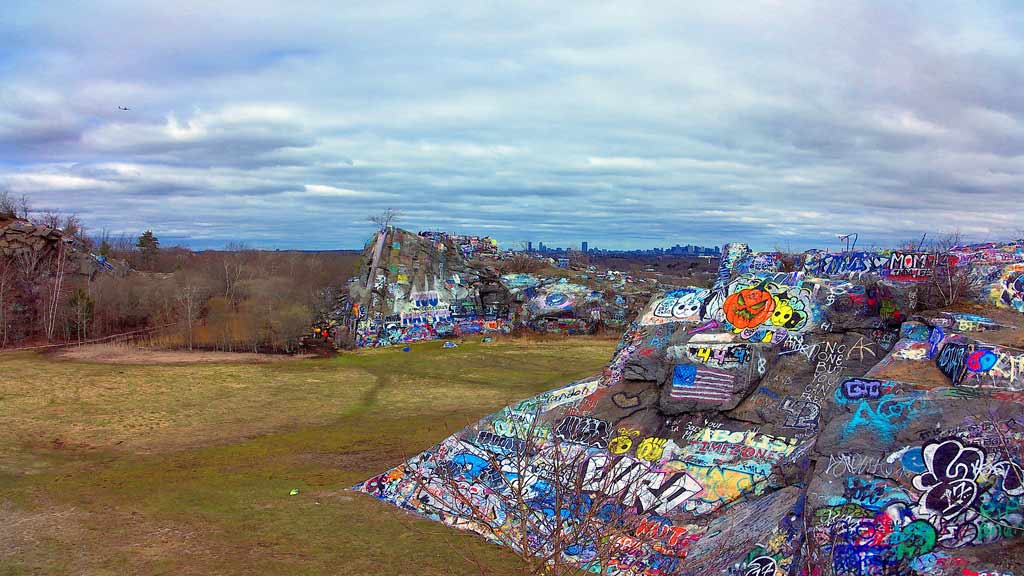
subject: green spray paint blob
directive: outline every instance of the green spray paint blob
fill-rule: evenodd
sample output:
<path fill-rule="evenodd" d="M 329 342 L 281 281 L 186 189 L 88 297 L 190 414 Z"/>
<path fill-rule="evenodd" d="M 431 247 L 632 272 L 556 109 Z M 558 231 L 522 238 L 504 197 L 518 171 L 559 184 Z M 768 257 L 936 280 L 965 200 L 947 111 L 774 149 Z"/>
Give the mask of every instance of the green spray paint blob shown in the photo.
<path fill-rule="evenodd" d="M 895 557 L 899 560 L 908 560 L 927 553 L 934 548 L 937 537 L 936 530 L 925 520 L 916 520 L 906 525 L 900 532 L 892 534 L 892 542 L 895 546 Z"/>

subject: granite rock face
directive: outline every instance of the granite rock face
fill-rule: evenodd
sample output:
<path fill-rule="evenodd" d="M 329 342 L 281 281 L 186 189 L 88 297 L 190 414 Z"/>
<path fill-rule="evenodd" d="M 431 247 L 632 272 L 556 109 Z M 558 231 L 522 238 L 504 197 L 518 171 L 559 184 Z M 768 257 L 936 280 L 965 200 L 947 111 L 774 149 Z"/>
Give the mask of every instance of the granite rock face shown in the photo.
<path fill-rule="evenodd" d="M 7 218 L 0 216 L 0 256 L 11 258 L 28 258 L 35 257 L 42 258 L 49 257 L 56 253 L 58 244 L 63 241 L 63 236 L 60 230 L 46 226 L 40 225 L 24 220 Z"/>
<path fill-rule="evenodd" d="M 482 242 L 477 250 L 462 237 L 432 232 L 414 233 L 394 227 L 374 235 L 365 249 L 358 274 L 349 281 L 347 293 L 337 304 L 338 313 L 320 322 L 329 332 L 332 328 L 340 342 L 358 347 L 373 347 L 491 333 L 507 333 L 520 328 L 536 332 L 574 334 L 589 334 L 601 328 L 624 328 L 631 311 L 646 302 L 649 292 L 628 291 L 608 282 L 600 287 L 584 285 L 563 277 L 544 277 L 531 274 L 499 274 L 493 265 L 499 251 L 493 242 Z M 468 259 L 481 254 L 488 259 Z"/>
<path fill-rule="evenodd" d="M 24 220 L 0 216 L 0 257 L 17 263 L 19 269 L 43 269 L 61 253 L 65 259 L 65 274 L 76 275 L 91 278 L 100 271 L 108 271 L 123 275 L 129 271 L 125 263 L 92 255 L 63 234 L 62 230 Z"/>
<path fill-rule="evenodd" d="M 914 303 L 927 259 L 902 259 L 895 273 L 829 278 L 781 270 L 785 259 L 727 246 L 719 280 L 713 288 L 681 288 L 656 295 L 624 336 L 607 368 L 599 375 L 513 404 L 450 437 L 407 462 L 357 485 L 355 489 L 422 515 L 520 550 L 528 541 L 534 554 L 553 554 L 592 573 L 631 574 L 854 575 L 1011 573 L 1021 554 L 1012 552 L 1024 533 L 1022 446 L 1024 442 L 1024 351 L 983 343 L 941 314 L 916 316 Z"/>
<path fill-rule="evenodd" d="M 2 287 L 2 317 L 4 321 L 4 341 L 9 344 L 31 337 L 36 326 L 40 326 L 58 276 L 62 289 L 68 293 L 96 278 L 101 272 L 122 276 L 130 272 L 127 263 L 106 259 L 89 253 L 81 243 L 64 235 L 61 230 L 21 219 L 0 215 L 0 276 Z"/>
<path fill-rule="evenodd" d="M 497 272 L 486 267 L 472 267 L 464 257 L 460 247 L 450 241 L 421 236 L 401 229 L 390 229 L 385 233 L 377 233 L 367 247 L 357 276 L 349 281 L 347 301 L 339 324 L 346 327 L 348 337 L 355 346 L 368 347 L 389 345 L 507 330 L 509 294 L 498 281 Z"/>

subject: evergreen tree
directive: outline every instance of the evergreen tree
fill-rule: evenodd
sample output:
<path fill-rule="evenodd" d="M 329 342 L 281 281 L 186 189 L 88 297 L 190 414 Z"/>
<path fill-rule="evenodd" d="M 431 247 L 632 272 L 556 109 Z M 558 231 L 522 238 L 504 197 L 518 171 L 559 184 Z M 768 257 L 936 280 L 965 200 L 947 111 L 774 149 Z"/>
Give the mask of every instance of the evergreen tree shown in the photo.
<path fill-rule="evenodd" d="M 159 240 L 151 230 L 147 230 L 139 237 L 136 245 L 140 252 L 144 265 L 148 267 L 153 266 L 159 253 Z"/>

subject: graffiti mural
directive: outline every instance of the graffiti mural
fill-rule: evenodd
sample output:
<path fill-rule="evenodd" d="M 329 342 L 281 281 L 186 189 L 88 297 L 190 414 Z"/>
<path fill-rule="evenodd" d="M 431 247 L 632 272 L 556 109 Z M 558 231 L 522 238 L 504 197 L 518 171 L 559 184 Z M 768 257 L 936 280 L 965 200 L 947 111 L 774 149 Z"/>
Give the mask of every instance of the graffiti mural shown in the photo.
<path fill-rule="evenodd" d="M 729 284 L 728 293 L 720 303 L 710 301 L 708 309 L 716 319 L 748 341 L 780 344 L 791 335 L 805 331 L 815 323 L 819 310 L 810 290 L 788 283 L 788 278 L 781 282 L 772 275 L 741 275 Z"/>
<path fill-rule="evenodd" d="M 833 277 L 856 276 L 874 273 L 879 274 L 890 261 L 889 257 L 883 254 L 871 252 L 850 252 L 835 254 L 821 251 L 808 253 L 804 261 L 804 271 L 811 275 L 819 277 Z"/>
<path fill-rule="evenodd" d="M 358 275 L 349 281 L 348 292 L 336 313 L 332 311 L 331 318 L 317 321 L 321 337 L 325 327 L 357 347 L 375 347 L 481 334 L 509 333 L 518 328 L 566 334 L 591 334 L 602 329 L 622 329 L 634 318 L 642 301 L 627 290 L 627 280 L 611 273 L 599 279 L 616 278 L 600 290 L 559 277 L 543 277 L 521 273 L 499 276 L 490 268 L 470 265 L 469 259 L 494 259 L 502 257 L 496 242 L 486 237 L 462 236 L 433 231 L 415 234 L 397 228 L 376 234 L 367 245 Z"/>
<path fill-rule="evenodd" d="M 978 562 L 969 560 L 971 547 L 1019 537 L 1024 525 L 1019 496 L 1024 493 L 1019 453 L 973 445 L 960 437 L 933 440 L 900 449 L 877 460 L 886 462 L 884 468 L 845 467 L 846 481 L 842 489 L 828 487 L 817 500 L 808 540 L 811 544 L 811 558 L 831 574 L 899 574 L 936 573 L 936 566 L 955 565 L 966 574 L 968 567 Z"/>
<path fill-rule="evenodd" d="M 635 323 L 628 326 L 602 374 L 513 403 L 393 468 L 359 483 L 355 489 L 439 522 L 474 533 L 524 554 L 555 558 L 594 574 L 665 576 L 670 574 L 809 575 L 1008 574 L 999 550 L 1024 536 L 1024 351 L 979 340 L 1002 327 L 985 316 L 954 312 L 916 315 L 915 292 L 947 261 L 927 252 L 810 253 L 794 273 L 782 257 L 760 256 L 744 245 L 727 245 L 714 288 L 687 287 L 656 291 Z M 583 286 L 516 277 L 507 284 L 545 321 L 565 322 L 597 296 Z M 447 296 L 434 286 L 410 286 L 407 294 L 422 294 L 414 304 L 428 311 Z M 956 262 L 1015 262 L 1020 253 L 993 248 Z M 379 338 L 403 337 L 400 310 L 377 320 Z"/>
<path fill-rule="evenodd" d="M 678 321 L 693 322 L 700 320 L 700 314 L 704 301 L 709 296 L 710 290 L 699 288 L 684 288 L 669 292 L 660 298 L 652 302 L 653 307 L 649 307 L 649 311 L 642 316 L 641 323 L 647 325 Z"/>
<path fill-rule="evenodd" d="M 990 290 L 991 300 L 997 305 L 1024 313 L 1024 264 L 1013 264 L 1006 267 L 999 278 Z"/>

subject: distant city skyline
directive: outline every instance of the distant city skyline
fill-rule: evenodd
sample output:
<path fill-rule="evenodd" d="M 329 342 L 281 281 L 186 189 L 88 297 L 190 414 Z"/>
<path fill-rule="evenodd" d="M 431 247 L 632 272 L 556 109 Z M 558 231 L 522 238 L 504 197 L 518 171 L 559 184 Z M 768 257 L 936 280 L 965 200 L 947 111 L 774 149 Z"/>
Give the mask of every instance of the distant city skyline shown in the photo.
<path fill-rule="evenodd" d="M 542 242 L 538 242 L 536 253 L 561 253 L 577 251 L 585 253 L 643 252 L 671 255 L 718 255 L 721 251 L 721 246 L 682 245 L 678 244 L 666 247 L 658 246 L 651 246 L 635 248 L 610 248 L 590 246 L 588 241 L 582 241 L 577 249 L 572 246 L 550 246 Z M 527 251 L 533 252 L 533 241 L 526 241 L 526 247 Z"/>
<path fill-rule="evenodd" d="M 834 237 L 819 243 L 767 242 L 760 243 L 739 238 L 722 238 L 720 242 L 700 242 L 692 240 L 646 238 L 605 244 L 596 244 L 588 241 L 588 251 L 637 251 L 659 249 L 666 250 L 676 247 L 696 246 L 720 251 L 722 245 L 731 242 L 746 242 L 756 251 L 768 251 L 801 252 L 808 249 L 826 249 L 840 252 L 846 245 Z M 243 239 L 223 241 L 215 240 L 204 241 L 162 233 L 159 229 L 153 229 L 163 246 L 182 246 L 197 250 L 224 248 L 227 243 L 242 243 L 252 248 L 272 250 L 362 250 L 375 232 L 372 226 L 365 226 L 365 236 L 355 243 L 344 245 L 325 245 L 319 243 L 314 247 L 302 241 L 287 240 L 280 242 L 251 241 Z M 540 251 L 541 244 L 548 249 L 581 251 L 583 241 L 574 239 L 551 241 L 516 239 L 503 239 L 497 236 L 468 229 L 444 230 L 436 226 L 419 228 L 398 222 L 397 226 L 411 231 L 430 230 L 441 231 L 459 235 L 478 236 L 489 236 L 497 240 L 502 250 L 515 250 Z M 858 249 L 870 249 L 882 247 L 895 247 L 899 242 L 888 243 L 862 238 L 857 245 Z M 98 232 L 94 227 L 89 226 L 90 230 Z M 919 236 L 913 240 L 921 240 Z"/>

